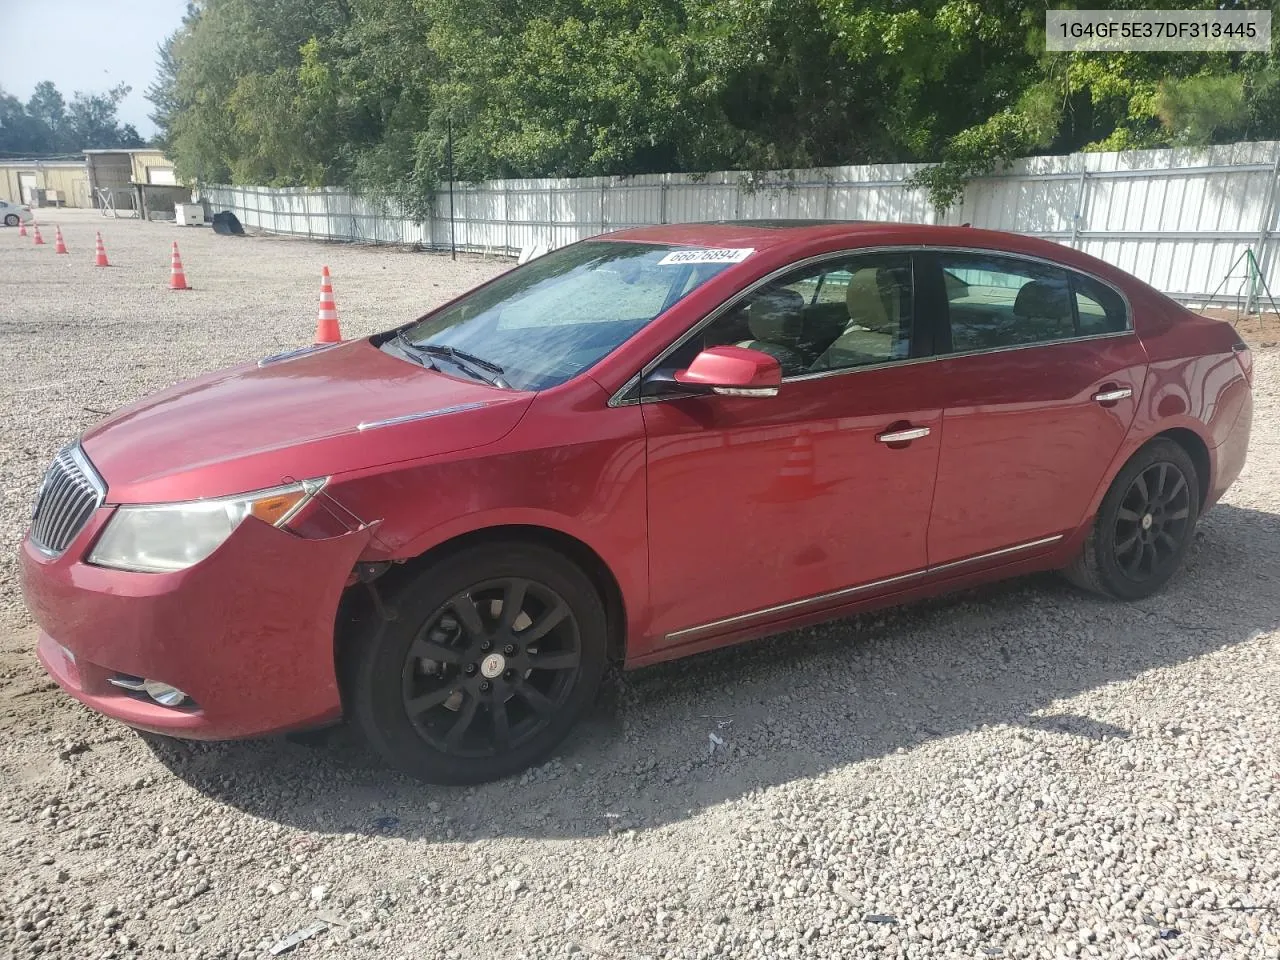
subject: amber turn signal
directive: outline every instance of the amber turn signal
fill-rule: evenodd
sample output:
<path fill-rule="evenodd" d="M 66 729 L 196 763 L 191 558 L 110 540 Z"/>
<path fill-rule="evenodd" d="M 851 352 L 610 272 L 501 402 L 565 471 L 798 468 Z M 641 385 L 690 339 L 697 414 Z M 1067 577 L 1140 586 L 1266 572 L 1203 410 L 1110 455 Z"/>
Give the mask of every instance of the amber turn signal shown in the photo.
<path fill-rule="evenodd" d="M 302 489 L 298 489 L 274 494 L 252 502 L 250 508 L 250 514 L 258 519 L 274 526 L 287 516 L 309 496 L 308 492 Z"/>

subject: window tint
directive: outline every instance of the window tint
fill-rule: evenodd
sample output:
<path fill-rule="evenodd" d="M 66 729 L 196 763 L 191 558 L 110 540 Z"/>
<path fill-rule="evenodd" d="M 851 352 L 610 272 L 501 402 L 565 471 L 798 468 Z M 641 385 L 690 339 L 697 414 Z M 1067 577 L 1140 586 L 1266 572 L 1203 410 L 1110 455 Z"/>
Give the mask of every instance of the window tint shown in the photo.
<path fill-rule="evenodd" d="M 1044 264 L 981 254 L 944 254 L 937 257 L 943 272 L 950 319 L 952 351 L 961 352 L 1058 340 L 1077 336 L 1071 285 L 1067 271 Z"/>
<path fill-rule="evenodd" d="M 848 270 L 838 269 L 826 273 L 820 277 L 811 302 L 818 303 L 839 303 L 845 300 L 849 283 L 853 275 Z"/>
<path fill-rule="evenodd" d="M 1093 335 L 1125 331 L 1129 325 L 1124 299 L 1112 289 L 1094 279 L 1078 275 L 1073 276 L 1080 335 Z"/>
<path fill-rule="evenodd" d="M 717 345 L 734 344 L 766 352 L 778 359 L 785 377 L 905 359 L 910 355 L 914 305 L 911 258 L 908 254 L 879 254 L 842 258 L 801 269 L 755 291 L 709 325 L 665 361 L 666 366 L 685 367 L 700 350 Z"/>
<path fill-rule="evenodd" d="M 1124 331 L 1129 325 L 1123 300 L 1114 290 L 1095 280 L 1051 265 L 994 255 L 942 253 L 939 257 L 949 309 L 952 352 L 961 352 L 1054 341 L 1074 337 Z"/>

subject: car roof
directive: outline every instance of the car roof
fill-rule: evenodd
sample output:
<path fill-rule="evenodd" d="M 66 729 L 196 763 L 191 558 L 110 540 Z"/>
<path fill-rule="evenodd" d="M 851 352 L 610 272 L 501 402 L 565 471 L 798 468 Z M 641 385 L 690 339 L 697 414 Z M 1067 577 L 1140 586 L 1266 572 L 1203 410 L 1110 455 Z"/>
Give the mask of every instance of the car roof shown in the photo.
<path fill-rule="evenodd" d="M 720 247 L 751 246 L 758 249 L 786 243 L 848 233 L 859 233 L 868 221 L 806 220 L 735 220 L 660 225 L 628 229 L 604 235 L 593 239 L 669 244 L 683 246 Z"/>
<path fill-rule="evenodd" d="M 883 243 L 957 246 L 969 244 L 997 249 L 1042 253 L 1046 250 L 1062 250 L 1060 245 L 1024 235 L 969 227 L 861 220 L 775 219 L 759 219 L 658 225 L 628 229 L 606 234 L 592 239 L 704 247 L 752 246 L 757 249 L 779 246 L 803 244 L 820 239 L 846 238 L 855 246 Z"/>
<path fill-rule="evenodd" d="M 979 249 L 1028 255 L 1094 273 L 1116 282 L 1120 276 L 1133 280 L 1105 262 L 1059 243 L 1027 235 L 969 227 L 859 220 L 744 220 L 660 225 L 628 229 L 595 237 L 594 240 L 636 242 L 710 248 L 753 248 L 759 252 L 770 248 L 805 247 L 816 241 L 847 241 L 850 248 L 866 246 L 934 246 Z"/>
<path fill-rule="evenodd" d="M 989 243 L 994 239 L 1015 243 L 1028 242 L 1039 243 L 1036 238 L 997 230 L 974 229 L 967 224 L 962 227 L 943 227 L 937 224 L 901 223 L 885 220 L 709 220 L 702 223 L 666 224 L 622 230 L 592 238 L 647 243 L 669 243 L 695 247 L 725 247 L 736 241 L 749 242 L 757 247 L 769 247 L 832 237 L 846 237 L 860 243 L 882 241 L 891 236 L 896 243 L 949 243 L 982 238 Z"/>

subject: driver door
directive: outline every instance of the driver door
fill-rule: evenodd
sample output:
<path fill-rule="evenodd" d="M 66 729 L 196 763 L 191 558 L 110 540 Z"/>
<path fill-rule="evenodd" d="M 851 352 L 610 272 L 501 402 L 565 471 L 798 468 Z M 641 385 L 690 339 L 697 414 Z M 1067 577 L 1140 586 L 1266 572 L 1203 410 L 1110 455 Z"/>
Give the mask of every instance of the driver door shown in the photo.
<path fill-rule="evenodd" d="M 654 634 L 663 648 L 832 606 L 893 585 L 885 582 L 926 568 L 926 536 L 941 438 L 942 400 L 917 361 L 929 352 L 928 338 L 917 335 L 912 256 L 901 254 L 841 255 L 778 278 L 728 306 L 658 362 L 658 373 L 685 366 L 703 348 L 730 342 L 774 355 L 783 367 L 783 383 L 776 397 L 643 396 L 641 400 L 647 439 L 650 571 Z"/>

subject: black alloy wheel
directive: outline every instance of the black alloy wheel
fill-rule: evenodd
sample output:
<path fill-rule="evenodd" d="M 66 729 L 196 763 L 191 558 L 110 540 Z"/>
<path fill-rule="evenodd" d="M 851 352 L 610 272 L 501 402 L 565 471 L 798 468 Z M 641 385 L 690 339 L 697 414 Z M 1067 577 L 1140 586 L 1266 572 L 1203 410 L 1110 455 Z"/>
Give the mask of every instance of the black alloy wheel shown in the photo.
<path fill-rule="evenodd" d="M 516 748 L 546 728 L 571 693 L 582 662 L 579 624 L 566 601 L 550 587 L 522 577 L 507 577 L 478 584 L 447 601 L 430 616 L 410 647 L 402 671 L 402 700 L 405 711 L 423 739 L 442 753 L 464 757 L 491 756 Z"/>
<path fill-rule="evenodd" d="M 1116 512 L 1113 550 L 1117 564 L 1127 577 L 1139 583 L 1152 579 L 1177 556 L 1186 536 L 1191 514 L 1190 494 L 1191 488 L 1179 467 L 1168 461 L 1159 461 L 1135 475 Z"/>
<path fill-rule="evenodd" d="M 1094 523 L 1080 553 L 1064 572 L 1072 582 L 1087 589 L 1124 600 L 1142 599 L 1155 593 L 1175 574 L 1193 540 L 1201 501 L 1200 478 L 1188 452 L 1169 438 L 1158 438 L 1139 449 L 1118 473 L 1102 501 Z"/>
<path fill-rule="evenodd" d="M 391 618 L 375 622 L 344 659 L 344 685 L 349 713 L 370 742 L 392 765 L 427 782 L 447 784 L 475 783 L 501 778 L 541 761 L 550 753 L 593 700 L 607 661 L 607 621 L 604 605 L 591 579 L 570 559 L 547 546 L 516 541 L 486 543 L 454 552 L 380 589 Z"/>

